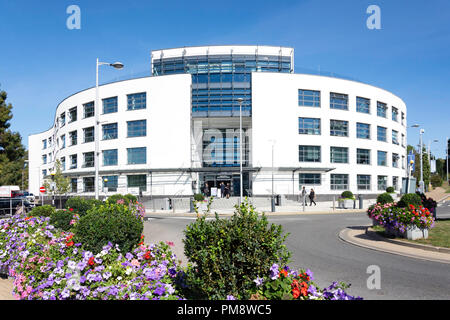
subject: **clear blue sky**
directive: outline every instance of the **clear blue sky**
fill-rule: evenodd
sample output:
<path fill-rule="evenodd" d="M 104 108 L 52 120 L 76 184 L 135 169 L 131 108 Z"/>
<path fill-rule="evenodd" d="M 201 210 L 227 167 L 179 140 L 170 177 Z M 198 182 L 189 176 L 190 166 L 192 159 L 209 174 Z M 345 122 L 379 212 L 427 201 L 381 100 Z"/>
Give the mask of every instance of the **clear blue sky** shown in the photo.
<path fill-rule="evenodd" d="M 0 50 L 0 89 L 8 91 L 8 101 L 14 105 L 12 129 L 22 135 L 24 145 L 28 145 L 28 135 L 46 130 L 51 126 L 57 104 L 66 97 L 78 91 L 95 85 L 95 62 L 97 57 L 106 61 L 120 60 L 127 66 L 120 71 L 109 68 L 102 68 L 102 80 L 107 81 L 134 74 L 150 73 L 150 51 L 155 49 L 196 45 L 229 44 L 250 44 L 290 46 L 295 48 L 295 63 L 297 72 L 304 68 L 333 72 L 381 87 L 401 97 L 408 107 L 408 124 L 419 123 L 425 129 L 424 142 L 437 138 L 440 142 L 432 144 L 432 152 L 439 157 L 445 157 L 445 137 L 450 137 L 450 0 L 418 1 L 366 1 L 362 0 L 256 1 L 236 0 L 220 1 L 125 1 L 81 0 L 12 1 L 0 0 L 0 34 L 2 42 Z M 381 8 L 381 30 L 370 30 L 366 27 L 367 7 L 373 3 Z M 81 8 L 81 30 L 68 30 L 66 8 L 74 3 Z M 408 129 L 408 144 L 418 145 L 418 129 Z"/>

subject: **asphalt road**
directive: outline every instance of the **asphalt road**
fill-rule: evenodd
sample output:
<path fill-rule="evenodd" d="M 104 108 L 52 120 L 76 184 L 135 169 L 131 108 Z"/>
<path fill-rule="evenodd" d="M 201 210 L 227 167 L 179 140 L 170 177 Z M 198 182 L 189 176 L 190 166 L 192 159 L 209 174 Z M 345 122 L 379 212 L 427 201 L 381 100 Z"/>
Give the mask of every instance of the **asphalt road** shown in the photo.
<path fill-rule="evenodd" d="M 362 297 L 366 299 L 385 299 L 389 300 L 404 299 L 450 299 L 450 265 L 442 263 L 416 259 L 377 251 L 355 246 L 340 240 L 338 234 L 343 228 L 368 225 L 372 223 L 363 213 L 349 213 L 347 214 L 322 214 L 269 216 L 269 222 L 280 224 L 289 235 L 286 244 L 292 255 L 290 266 L 294 268 L 308 268 L 313 271 L 316 283 L 321 287 L 328 286 L 334 281 L 350 283 L 351 287 L 347 290 L 349 294 Z M 160 217 L 150 217 L 145 224 L 144 233 L 147 241 L 151 242 L 160 241 L 174 241 L 174 253 L 186 263 L 182 245 L 183 231 L 188 224 L 195 220 L 189 217 Z M 372 273 L 368 273 L 368 267 L 373 265 L 378 266 L 380 271 L 380 289 L 368 289 L 367 282 Z M 438 213 L 438 218 L 450 214 L 450 206 L 443 206 Z"/>

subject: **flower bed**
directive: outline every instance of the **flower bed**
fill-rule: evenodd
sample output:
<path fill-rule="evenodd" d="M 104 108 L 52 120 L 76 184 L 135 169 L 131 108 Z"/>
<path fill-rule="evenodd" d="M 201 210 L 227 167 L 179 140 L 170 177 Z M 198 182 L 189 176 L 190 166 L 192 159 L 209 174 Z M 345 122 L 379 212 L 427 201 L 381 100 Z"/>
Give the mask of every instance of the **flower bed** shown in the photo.
<path fill-rule="evenodd" d="M 388 203 L 384 204 L 376 203 L 378 204 L 370 206 L 367 212 L 369 217 L 374 221 L 374 225 L 379 225 L 383 227 L 388 231 L 396 235 L 405 235 L 407 231 L 415 227 L 416 228 L 421 230 L 433 228 L 434 224 L 434 218 L 428 209 L 421 206 L 416 207 L 412 205 L 408 205 L 407 207 L 397 207 L 395 203 Z"/>
<path fill-rule="evenodd" d="M 75 228 L 65 232 L 51 224 L 51 217 L 17 215 L 0 221 L 0 271 L 5 269 L 14 280 L 13 295 L 15 299 L 28 300 L 139 300 L 185 299 L 183 288 L 185 284 L 182 278 L 193 269 L 178 267 L 175 256 L 170 249 L 172 242 L 145 245 L 143 235 L 131 252 L 121 252 L 118 245 L 110 242 L 96 254 L 83 248 L 82 243 L 76 242 L 76 236 L 73 232 L 76 228 L 79 219 L 76 213 L 69 208 L 63 212 L 71 216 L 69 225 Z M 255 279 L 251 299 L 284 299 L 303 300 L 307 299 L 338 300 L 361 299 L 348 295 L 345 291 L 346 285 L 334 283 L 328 288 L 320 289 L 312 282 L 313 276 L 310 270 L 291 271 L 287 266 L 281 269 L 274 263 L 267 273 Z M 143 219 L 143 206 L 133 211 L 138 219 Z M 242 299 L 229 293 L 227 299 Z"/>

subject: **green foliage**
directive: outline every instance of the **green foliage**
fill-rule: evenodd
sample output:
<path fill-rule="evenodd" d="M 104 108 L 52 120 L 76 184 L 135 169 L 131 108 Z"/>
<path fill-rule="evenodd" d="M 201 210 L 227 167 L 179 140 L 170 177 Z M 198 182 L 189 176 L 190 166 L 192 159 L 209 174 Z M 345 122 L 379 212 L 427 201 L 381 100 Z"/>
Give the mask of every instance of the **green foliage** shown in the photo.
<path fill-rule="evenodd" d="M 203 201 L 204 199 L 204 195 L 202 194 L 194 194 L 194 200 L 197 201 Z"/>
<path fill-rule="evenodd" d="M 137 201 L 137 197 L 131 194 L 121 195 L 123 194 L 113 194 L 115 195 L 111 195 L 106 201 L 110 204 L 115 204 L 118 202 L 116 201 L 122 200 L 125 202 L 123 203 L 127 205 L 131 202 L 132 203 L 136 203 Z"/>
<path fill-rule="evenodd" d="M 398 207 L 407 207 L 410 205 L 417 207 L 422 205 L 422 201 L 420 196 L 417 194 L 413 193 L 409 193 L 404 195 L 403 195 L 401 199 L 397 204 Z"/>
<path fill-rule="evenodd" d="M 27 158 L 27 153 L 24 146 L 22 144 L 22 136 L 17 132 L 12 132 L 10 129 L 10 121 L 13 117 L 12 112 L 13 105 L 6 103 L 7 97 L 7 93 L 4 91 L 0 91 L 0 185 L 15 185 L 22 186 L 22 173 L 24 178 L 24 184 L 27 180 L 27 176 L 26 172 L 29 170 L 24 170 L 25 162 Z"/>
<path fill-rule="evenodd" d="M 265 215 L 259 216 L 246 199 L 240 206 L 236 206 L 236 211 L 230 219 L 220 219 L 216 213 L 215 220 L 206 220 L 206 215 L 200 217 L 185 229 L 184 252 L 191 265 L 186 274 L 186 282 L 190 291 L 185 293 L 188 297 L 196 299 L 225 299 L 228 294 L 248 300 L 251 289 L 254 285 L 253 280 L 260 275 L 267 274 L 274 263 L 286 264 L 290 257 L 290 253 L 283 244 L 286 238 L 280 225 L 269 224 Z"/>
<path fill-rule="evenodd" d="M 355 199 L 355 198 L 352 192 L 350 191 L 345 191 L 341 193 L 341 198 L 348 199 Z"/>
<path fill-rule="evenodd" d="M 439 175 L 435 174 L 433 176 L 432 174 L 430 181 L 432 185 L 434 188 L 439 187 L 441 187 L 443 183 L 443 179 Z"/>
<path fill-rule="evenodd" d="M 56 211 L 56 210 L 53 206 L 49 205 L 44 205 L 40 206 L 37 206 L 32 209 L 28 214 L 28 216 L 33 216 L 37 217 L 40 216 L 49 217 L 53 215 Z"/>
<path fill-rule="evenodd" d="M 71 222 L 74 218 L 72 213 L 70 211 L 66 210 L 58 210 L 50 216 L 50 224 L 57 228 L 62 230 L 65 231 L 69 231 L 72 227 Z"/>
<path fill-rule="evenodd" d="M 390 186 L 386 188 L 386 192 L 389 193 L 395 193 L 395 191 L 394 187 Z"/>
<path fill-rule="evenodd" d="M 95 206 L 99 206 L 103 204 L 103 202 L 99 200 L 93 199 L 86 199 L 79 197 L 72 197 L 74 198 L 69 198 L 66 202 L 66 208 L 68 209 L 72 208 L 74 212 L 80 215 L 80 217 L 86 215 L 88 210 L 89 210 L 95 207 Z"/>
<path fill-rule="evenodd" d="M 376 202 L 379 204 L 393 203 L 394 201 L 391 195 L 387 192 L 385 193 L 383 193 L 377 196 Z"/>
<path fill-rule="evenodd" d="M 105 204 L 100 206 L 95 206 L 88 211 L 86 215 L 80 217 L 78 224 L 74 228 L 74 235 L 75 242 L 81 242 L 85 250 L 91 251 L 95 254 L 100 252 L 104 246 L 110 242 L 114 245 L 117 244 L 122 252 L 130 252 L 140 241 L 143 230 L 143 222 L 135 216 L 131 209 L 126 206 L 119 204 Z"/>

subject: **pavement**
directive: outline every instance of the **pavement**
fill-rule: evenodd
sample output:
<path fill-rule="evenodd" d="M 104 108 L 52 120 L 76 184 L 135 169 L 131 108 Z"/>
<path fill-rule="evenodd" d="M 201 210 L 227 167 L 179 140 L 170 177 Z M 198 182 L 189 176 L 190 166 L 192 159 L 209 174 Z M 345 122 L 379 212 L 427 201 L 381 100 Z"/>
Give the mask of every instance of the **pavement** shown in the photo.
<path fill-rule="evenodd" d="M 359 227 L 352 227 L 341 230 L 338 236 L 341 240 L 351 244 L 369 249 L 420 259 L 450 264 L 450 248 L 439 248 L 431 246 L 407 242 L 403 240 L 391 239 L 385 238 L 379 235 L 369 226 L 363 226 Z M 324 210 L 318 209 L 315 211 L 300 211 L 272 212 L 268 211 L 264 213 L 269 216 L 284 215 L 319 214 L 342 213 L 361 213 L 366 211 L 361 209 L 346 209 Z M 0 300 L 14 300 L 12 296 L 13 282 L 13 278 L 4 279 L 0 278 Z M 145 215 L 146 218 L 162 216 L 173 216 L 196 217 L 195 213 L 175 213 L 167 211 L 147 211 Z M 439 191 L 433 194 L 437 199 L 442 201 L 446 200 L 448 196 Z M 226 211 L 217 213 L 222 216 L 231 216 L 233 212 Z M 209 215 L 213 217 L 214 213 Z"/>

